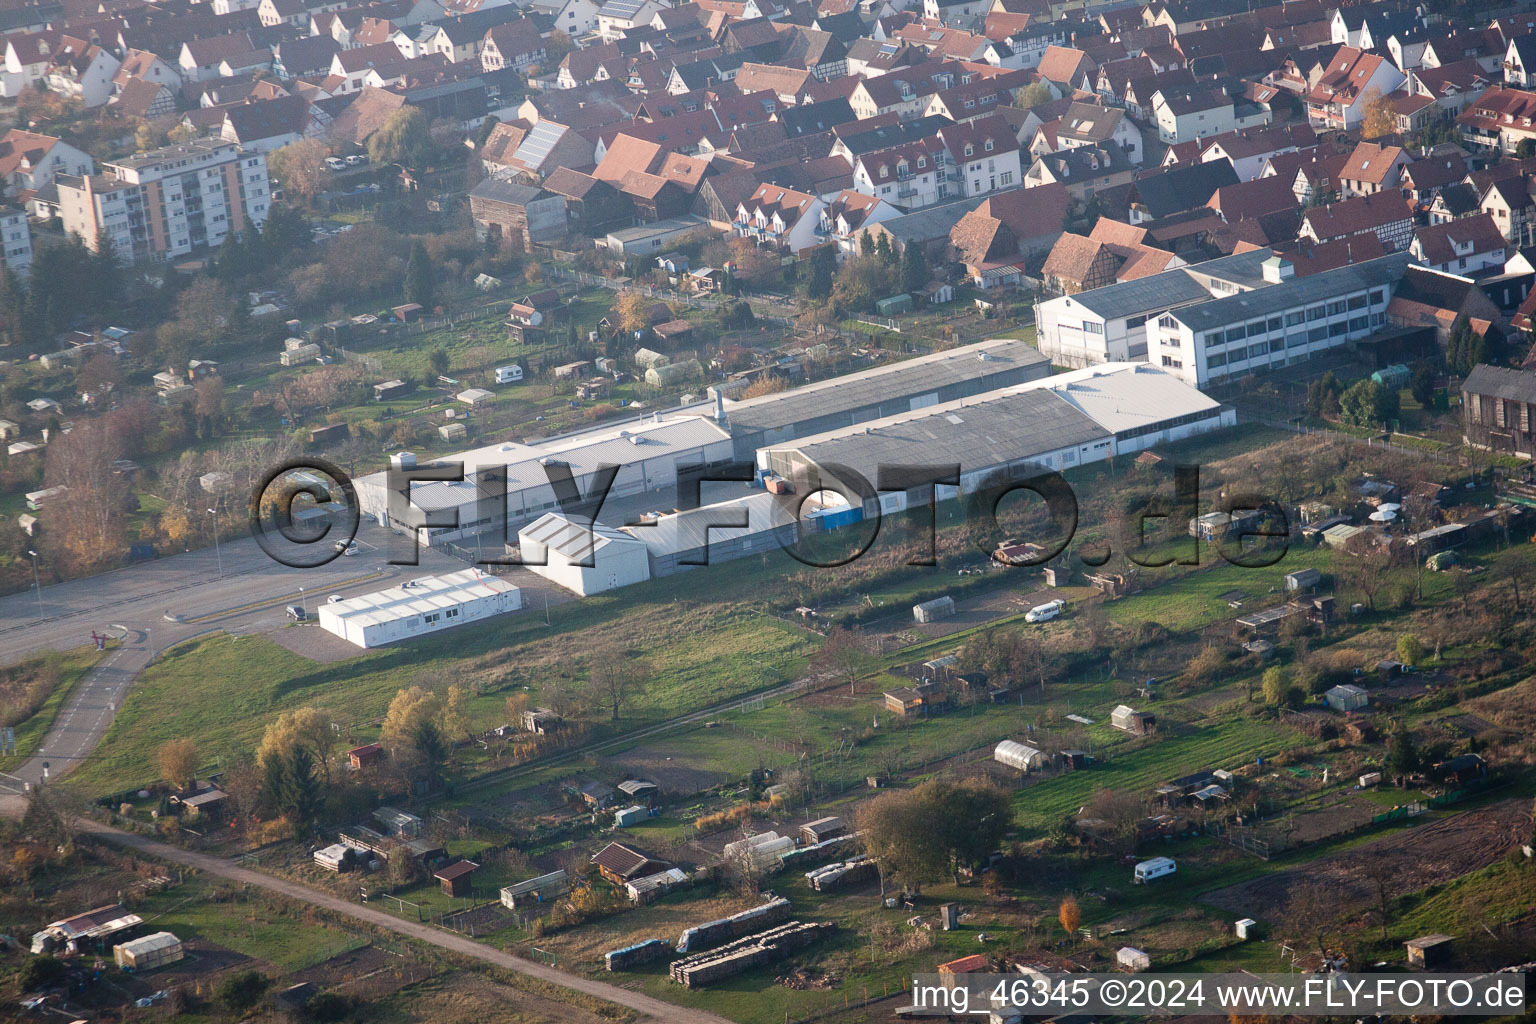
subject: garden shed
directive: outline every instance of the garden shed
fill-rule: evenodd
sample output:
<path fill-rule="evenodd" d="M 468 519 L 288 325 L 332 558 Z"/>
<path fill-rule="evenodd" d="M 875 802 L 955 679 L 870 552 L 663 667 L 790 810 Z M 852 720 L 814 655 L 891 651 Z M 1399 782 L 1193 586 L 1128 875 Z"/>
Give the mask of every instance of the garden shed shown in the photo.
<path fill-rule="evenodd" d="M 117 945 L 113 951 L 116 965 L 121 969 L 135 971 L 146 971 L 180 961 L 185 956 L 182 942 L 171 932 L 161 931 Z"/>

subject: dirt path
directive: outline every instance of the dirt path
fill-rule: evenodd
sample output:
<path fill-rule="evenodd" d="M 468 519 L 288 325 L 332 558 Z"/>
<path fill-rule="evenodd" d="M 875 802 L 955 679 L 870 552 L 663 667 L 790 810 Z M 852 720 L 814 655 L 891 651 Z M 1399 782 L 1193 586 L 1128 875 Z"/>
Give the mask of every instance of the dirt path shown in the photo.
<path fill-rule="evenodd" d="M 591 980 L 525 959 L 462 936 L 350 902 L 289 881 L 237 866 L 228 860 L 183 849 L 142 836 L 95 823 L 85 823 L 83 835 L 244 884 L 255 886 L 452 952 L 634 1010 L 643 1016 L 672 1024 L 729 1024 L 728 1019 L 700 1010 L 679 1006 L 610 984 Z"/>

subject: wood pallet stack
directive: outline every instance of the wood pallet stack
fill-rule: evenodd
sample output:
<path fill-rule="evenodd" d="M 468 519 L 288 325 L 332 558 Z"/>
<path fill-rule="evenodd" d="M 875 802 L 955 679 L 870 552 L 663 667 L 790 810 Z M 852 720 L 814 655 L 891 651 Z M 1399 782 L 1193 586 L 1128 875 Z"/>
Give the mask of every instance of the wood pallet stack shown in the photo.
<path fill-rule="evenodd" d="M 805 876 L 815 891 L 828 891 L 867 880 L 877 875 L 877 864 L 867 857 L 858 857 L 848 861 L 836 863 L 805 873 Z"/>
<path fill-rule="evenodd" d="M 607 952 L 604 956 L 606 968 L 610 972 L 629 969 L 638 965 L 667 956 L 671 951 L 671 945 L 666 939 L 654 938 L 623 948 Z"/>
<path fill-rule="evenodd" d="M 758 907 L 724 918 L 686 929 L 682 932 L 676 947 L 678 953 L 693 953 L 712 948 L 744 934 L 788 919 L 791 912 L 790 900 L 778 898 Z"/>
<path fill-rule="evenodd" d="M 836 929 L 834 922 L 805 922 L 791 921 L 765 931 L 740 938 L 716 949 L 675 960 L 670 967 L 671 979 L 689 988 L 701 987 L 786 956 Z"/>

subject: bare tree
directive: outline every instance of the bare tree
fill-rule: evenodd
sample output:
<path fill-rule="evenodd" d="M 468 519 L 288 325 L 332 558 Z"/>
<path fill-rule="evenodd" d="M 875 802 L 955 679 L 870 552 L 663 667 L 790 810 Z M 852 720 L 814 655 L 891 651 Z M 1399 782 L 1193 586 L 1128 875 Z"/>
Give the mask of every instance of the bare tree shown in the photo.
<path fill-rule="evenodd" d="M 811 663 L 813 670 L 840 679 L 846 679 L 850 687 L 850 695 L 854 695 L 859 677 L 869 671 L 874 660 L 868 651 L 862 632 L 856 627 L 847 628 L 835 625 L 829 632 L 821 648 L 813 657 Z"/>
<path fill-rule="evenodd" d="M 1380 926 L 1382 942 L 1387 941 L 1393 903 L 1399 892 L 1404 865 L 1401 852 L 1390 848 L 1379 851 L 1372 859 L 1370 877 L 1375 899 L 1375 912 Z"/>
<path fill-rule="evenodd" d="M 629 656 L 624 650 L 614 645 L 599 648 L 589 656 L 589 689 L 595 701 L 611 712 L 611 720 L 618 721 L 624 708 L 644 691 L 654 674 L 650 665 L 642 659 Z"/>
<path fill-rule="evenodd" d="M 1285 926 L 1295 941 L 1311 940 L 1318 955 L 1324 955 L 1328 945 L 1327 939 L 1338 914 L 1338 895 L 1335 888 L 1316 878 L 1307 878 L 1290 888 L 1284 918 Z"/>

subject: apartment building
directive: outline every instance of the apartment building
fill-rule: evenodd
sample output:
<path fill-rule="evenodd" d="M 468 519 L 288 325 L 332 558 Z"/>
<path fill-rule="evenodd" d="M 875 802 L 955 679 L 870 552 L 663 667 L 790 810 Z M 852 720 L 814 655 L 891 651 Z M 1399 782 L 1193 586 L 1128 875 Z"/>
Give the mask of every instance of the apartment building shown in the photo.
<path fill-rule="evenodd" d="M 34 255 L 27 212 L 17 206 L 0 207 L 0 240 L 3 244 L 5 265 L 13 272 L 25 274 L 29 269 Z"/>
<path fill-rule="evenodd" d="M 264 224 L 270 203 L 266 158 L 219 139 L 199 139 L 103 164 L 102 174 L 81 176 L 60 175 L 58 179 L 60 210 L 65 231 L 77 233 L 92 250 L 98 249 L 104 237 L 120 258 L 131 261 L 172 259 L 200 249 L 218 247 L 228 234 Z"/>

